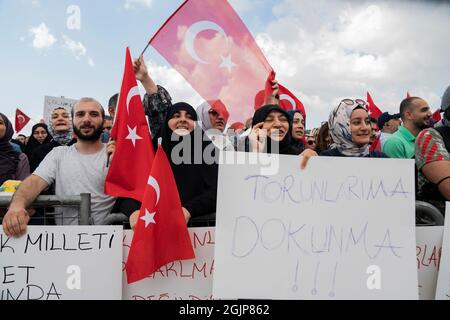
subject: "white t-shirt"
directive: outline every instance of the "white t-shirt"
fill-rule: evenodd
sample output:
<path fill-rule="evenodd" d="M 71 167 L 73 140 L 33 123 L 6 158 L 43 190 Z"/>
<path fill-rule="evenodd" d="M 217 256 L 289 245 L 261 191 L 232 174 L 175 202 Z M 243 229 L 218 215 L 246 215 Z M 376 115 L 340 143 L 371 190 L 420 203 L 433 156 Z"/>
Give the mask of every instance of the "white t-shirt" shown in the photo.
<path fill-rule="evenodd" d="M 58 196 L 66 196 L 79 195 L 82 193 L 91 193 L 91 218 L 95 225 L 101 225 L 106 217 L 111 211 L 115 201 L 114 197 L 109 196 L 104 193 L 104 184 L 107 173 L 106 162 L 107 164 L 106 144 L 99 153 L 86 155 L 79 153 L 74 145 L 70 146 L 63 146 L 54 148 L 45 158 L 33 174 L 42 178 L 50 185 L 55 183 L 55 194 Z M 78 208 L 68 207 L 55 209 L 56 217 L 55 215 L 56 224 L 61 225 L 78 225 Z M 63 212 L 64 220 L 61 214 Z"/>

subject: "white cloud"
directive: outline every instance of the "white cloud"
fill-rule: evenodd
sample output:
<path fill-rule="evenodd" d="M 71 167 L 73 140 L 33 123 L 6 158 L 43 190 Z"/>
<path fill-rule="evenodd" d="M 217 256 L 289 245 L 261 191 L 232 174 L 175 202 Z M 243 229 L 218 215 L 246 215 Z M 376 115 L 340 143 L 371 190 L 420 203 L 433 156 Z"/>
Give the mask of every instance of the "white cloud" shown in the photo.
<path fill-rule="evenodd" d="M 152 4 L 153 0 L 125 0 L 125 2 L 124 7 L 127 9 L 134 9 L 138 7 L 141 7 L 150 8 Z"/>
<path fill-rule="evenodd" d="M 89 66 L 94 67 L 95 67 L 95 63 L 93 59 L 90 57 L 89 56 L 88 61 Z"/>
<path fill-rule="evenodd" d="M 154 61 L 150 60 L 146 62 L 150 75 L 155 82 L 156 83 L 166 88 L 169 92 L 172 98 L 173 103 L 184 101 L 190 104 L 195 108 L 201 104 L 204 100 L 185 80 L 176 70 L 170 67 L 157 65 Z"/>
<path fill-rule="evenodd" d="M 55 37 L 51 34 L 45 23 L 41 23 L 38 27 L 33 27 L 29 30 L 32 35 L 34 36 L 33 43 L 33 47 L 37 49 L 42 49 L 49 48 L 57 41 Z"/>
<path fill-rule="evenodd" d="M 412 94 L 426 98 L 433 110 L 437 108 L 443 91 L 449 84 L 445 70 L 450 70 L 450 60 L 447 55 L 450 50 L 450 43 L 442 40 L 450 38 L 450 6 L 446 3 L 400 2 L 364 2 L 285 0 L 273 6 L 273 13 L 276 18 L 256 36 L 257 41 L 271 64 L 277 72 L 277 77 L 280 82 L 296 93 L 306 106 L 309 118 L 308 128 L 320 125 L 320 121 L 327 120 L 329 112 L 342 97 L 365 97 L 368 90 L 377 104 L 383 111 L 398 112 L 398 107 L 408 89 Z M 418 21 L 433 21 L 433 23 L 418 23 Z"/>
<path fill-rule="evenodd" d="M 87 51 L 84 45 L 80 42 L 75 41 L 71 39 L 65 35 L 63 35 L 64 45 L 62 46 L 70 51 L 71 51 L 77 60 L 80 60 L 81 57 L 85 56 Z"/>
<path fill-rule="evenodd" d="M 40 5 L 40 4 L 39 0 L 32 0 L 31 3 L 34 7 L 39 7 Z"/>

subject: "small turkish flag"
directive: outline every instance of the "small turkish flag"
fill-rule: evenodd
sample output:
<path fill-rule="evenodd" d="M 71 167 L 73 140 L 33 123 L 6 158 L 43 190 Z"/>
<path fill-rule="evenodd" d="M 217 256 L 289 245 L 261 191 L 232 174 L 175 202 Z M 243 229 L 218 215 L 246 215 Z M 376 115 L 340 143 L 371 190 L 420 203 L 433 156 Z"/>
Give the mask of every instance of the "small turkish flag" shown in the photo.
<path fill-rule="evenodd" d="M 432 117 L 435 122 L 439 122 L 442 118 L 441 116 L 440 109 L 439 109 L 433 113 Z"/>
<path fill-rule="evenodd" d="M 125 68 L 114 125 L 111 132 L 111 136 L 116 142 L 116 149 L 105 182 L 105 193 L 112 196 L 132 198 L 141 202 L 146 186 L 146 178 L 149 174 L 154 155 L 150 134 L 136 80 L 134 72 L 130 53 L 127 47 L 126 52 Z"/>
<path fill-rule="evenodd" d="M 303 104 L 294 94 L 281 84 L 277 84 L 279 85 L 279 106 L 286 111 L 293 110 L 297 110 L 301 112 L 306 122 L 306 112 Z M 275 74 L 273 70 L 266 81 L 265 90 L 259 92 L 255 97 L 255 110 L 259 109 L 264 104 L 267 99 L 272 93 L 272 83 L 275 79 Z"/>
<path fill-rule="evenodd" d="M 375 119 L 378 120 L 378 118 L 382 113 L 382 112 L 375 104 L 369 92 L 367 92 L 368 111 L 370 116 Z"/>
<path fill-rule="evenodd" d="M 227 107 L 230 114 L 230 122 L 243 121 L 249 118 L 253 115 L 252 105 L 255 94 L 264 87 L 267 76 L 272 69 L 250 32 L 229 3 L 224 0 L 186 0 L 164 24 L 149 42 L 192 86 L 206 101 L 215 100 L 221 100 Z"/>
<path fill-rule="evenodd" d="M 20 110 L 17 107 L 16 111 L 15 120 L 15 127 L 16 133 L 18 133 L 27 125 L 30 120 L 30 117 L 29 117 Z"/>
<path fill-rule="evenodd" d="M 163 149 L 159 146 L 152 166 L 140 212 L 132 240 L 128 258 L 126 263 L 127 279 L 129 284 L 140 280 L 151 275 L 161 267 L 173 261 L 194 259 L 195 256 L 183 213 L 177 188 L 170 164 Z"/>

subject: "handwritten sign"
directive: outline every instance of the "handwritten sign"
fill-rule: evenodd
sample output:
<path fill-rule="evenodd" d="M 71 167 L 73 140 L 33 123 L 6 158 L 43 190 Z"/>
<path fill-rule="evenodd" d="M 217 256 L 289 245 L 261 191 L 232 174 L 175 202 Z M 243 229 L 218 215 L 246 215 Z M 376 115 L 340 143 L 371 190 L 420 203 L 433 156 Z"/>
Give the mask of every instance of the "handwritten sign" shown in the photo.
<path fill-rule="evenodd" d="M 73 107 L 77 101 L 78 100 L 65 98 L 63 97 L 59 97 L 45 96 L 44 99 L 44 103 L 43 116 L 46 124 L 50 124 L 51 115 L 52 111 L 57 107 L 62 107 L 70 114 Z"/>
<path fill-rule="evenodd" d="M 446 202 L 446 210 L 444 232 L 442 246 L 442 253 L 441 264 L 438 279 L 436 293 L 436 300 L 450 300 L 450 202 Z"/>
<path fill-rule="evenodd" d="M 215 233 L 214 228 L 208 227 L 206 228 L 190 228 L 189 232 L 196 257 L 195 260 L 186 260 L 173 262 L 161 268 L 148 278 L 132 284 L 128 285 L 126 280 L 125 263 L 127 259 L 133 233 L 129 230 L 124 231 L 123 246 L 123 300 L 212 300 L 212 287 L 214 264 L 214 237 Z"/>
<path fill-rule="evenodd" d="M 416 249 L 418 274 L 419 292 L 419 300 L 434 300 L 435 298 L 437 281 L 440 263 L 442 246 L 443 228 L 442 226 L 424 226 L 420 227 L 416 227 L 416 239 L 417 245 Z"/>
<path fill-rule="evenodd" d="M 308 162 L 308 169 L 301 171 L 299 157 L 291 156 L 267 155 L 259 162 L 267 164 L 263 174 L 260 164 L 221 164 L 219 171 L 219 178 L 216 229 L 215 266 L 213 294 L 216 298 L 284 299 L 418 299 L 415 228 L 414 162 L 410 160 L 333 158 L 315 157 Z M 278 168 L 276 173 L 268 174 L 267 167 Z M 224 155 L 226 160 L 234 155 Z"/>
<path fill-rule="evenodd" d="M 45 227 L 29 226 L 27 235 L 17 238 L 9 238 L 0 230 L 0 300 L 36 300 L 121 299 L 122 295 L 121 279 L 122 237 L 122 227 L 113 226 L 77 227 L 62 226 L 58 227 Z"/>

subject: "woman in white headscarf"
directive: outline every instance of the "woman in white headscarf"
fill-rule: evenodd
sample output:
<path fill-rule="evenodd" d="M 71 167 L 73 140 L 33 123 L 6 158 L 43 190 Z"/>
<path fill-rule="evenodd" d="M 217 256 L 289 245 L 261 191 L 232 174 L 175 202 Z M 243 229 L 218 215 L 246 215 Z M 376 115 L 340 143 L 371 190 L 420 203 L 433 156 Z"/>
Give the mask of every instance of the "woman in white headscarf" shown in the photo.
<path fill-rule="evenodd" d="M 225 132 L 225 130 L 229 116 L 229 114 L 225 106 L 220 99 L 213 101 L 206 101 L 199 106 L 196 111 L 201 125 L 203 130 L 208 137 L 219 150 L 230 151 L 234 151 L 233 143 L 232 143 L 230 138 Z"/>

